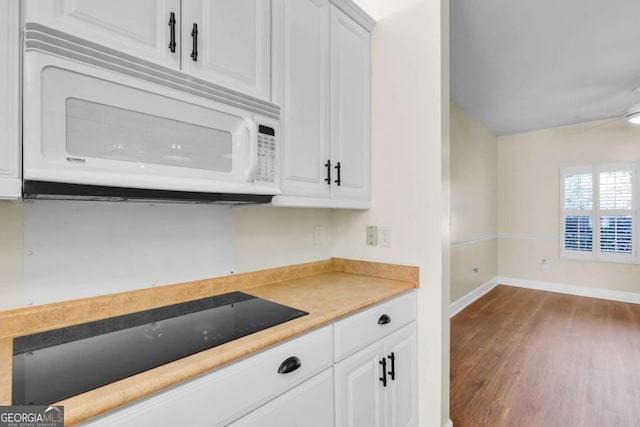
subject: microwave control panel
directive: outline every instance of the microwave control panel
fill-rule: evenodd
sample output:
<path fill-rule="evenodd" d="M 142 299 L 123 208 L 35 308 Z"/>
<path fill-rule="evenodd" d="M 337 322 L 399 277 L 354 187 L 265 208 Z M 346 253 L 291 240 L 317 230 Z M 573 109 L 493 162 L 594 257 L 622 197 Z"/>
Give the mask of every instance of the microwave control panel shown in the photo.
<path fill-rule="evenodd" d="M 259 124 L 257 141 L 258 145 L 258 163 L 257 174 L 255 180 L 258 181 L 273 183 L 276 179 L 276 141 L 274 128 Z"/>

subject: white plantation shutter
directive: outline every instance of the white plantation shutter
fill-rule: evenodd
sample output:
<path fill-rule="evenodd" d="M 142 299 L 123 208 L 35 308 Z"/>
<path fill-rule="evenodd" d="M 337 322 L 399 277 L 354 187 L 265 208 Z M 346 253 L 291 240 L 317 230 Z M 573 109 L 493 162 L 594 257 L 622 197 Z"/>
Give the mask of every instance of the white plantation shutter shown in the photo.
<path fill-rule="evenodd" d="M 606 260 L 625 262 L 633 262 L 634 248 L 634 196 L 634 165 L 618 165 L 616 166 L 604 166 L 599 169 L 599 209 L 598 213 L 599 223 L 599 250 L 601 259 Z"/>
<path fill-rule="evenodd" d="M 567 168 L 562 170 L 562 255 L 575 258 L 593 258 L 593 220 L 594 216 L 593 205 L 593 169 L 589 167 L 582 167 L 578 168 Z"/>
<path fill-rule="evenodd" d="M 596 168 L 590 167 L 565 168 L 561 170 L 562 209 L 561 228 L 561 252 L 563 257 L 622 262 L 633 262 L 635 258 L 635 241 L 636 225 L 635 204 L 635 166 L 631 164 L 618 164 L 614 165 L 603 165 Z"/>
<path fill-rule="evenodd" d="M 564 195 L 565 205 L 565 210 L 574 211 L 589 211 L 593 209 L 593 177 L 591 172 L 586 174 L 582 173 L 570 174 L 565 177 L 565 191 Z"/>
<path fill-rule="evenodd" d="M 593 223 L 591 215 L 567 215 L 565 218 L 565 250 L 569 250 L 587 252 L 591 252 L 593 249 Z"/>
<path fill-rule="evenodd" d="M 633 176 L 633 172 L 631 168 L 627 170 L 603 171 L 600 172 L 600 209 L 607 210 L 631 210 L 633 206 L 632 202 Z"/>

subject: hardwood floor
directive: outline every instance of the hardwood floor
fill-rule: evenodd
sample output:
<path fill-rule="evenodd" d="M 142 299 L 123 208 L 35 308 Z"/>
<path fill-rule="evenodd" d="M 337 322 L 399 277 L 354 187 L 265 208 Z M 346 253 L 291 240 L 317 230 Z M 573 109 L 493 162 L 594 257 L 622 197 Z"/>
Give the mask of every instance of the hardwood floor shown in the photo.
<path fill-rule="evenodd" d="M 455 427 L 498 426 L 546 427 L 551 426 L 640 427 L 640 305 L 504 286 L 500 285 L 451 319 L 451 418 Z"/>

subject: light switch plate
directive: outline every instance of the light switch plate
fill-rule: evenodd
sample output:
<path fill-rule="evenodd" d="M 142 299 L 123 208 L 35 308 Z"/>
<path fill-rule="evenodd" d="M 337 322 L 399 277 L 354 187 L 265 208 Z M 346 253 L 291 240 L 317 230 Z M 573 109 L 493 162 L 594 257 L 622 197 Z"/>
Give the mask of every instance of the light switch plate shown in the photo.
<path fill-rule="evenodd" d="M 379 240 L 380 246 L 390 248 L 391 246 L 391 227 L 389 226 L 379 226 L 381 227 L 378 227 L 380 242 Z"/>
<path fill-rule="evenodd" d="M 315 225 L 313 228 L 313 244 L 316 245 L 320 245 L 322 241 L 322 226 L 320 225 Z"/>

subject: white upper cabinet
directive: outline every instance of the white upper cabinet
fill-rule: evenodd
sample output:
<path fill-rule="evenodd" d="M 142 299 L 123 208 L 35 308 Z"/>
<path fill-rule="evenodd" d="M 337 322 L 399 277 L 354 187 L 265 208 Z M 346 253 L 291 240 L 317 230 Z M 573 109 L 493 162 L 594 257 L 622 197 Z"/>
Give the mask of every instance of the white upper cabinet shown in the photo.
<path fill-rule="evenodd" d="M 263 99 L 270 99 L 270 85 L 271 15 L 270 0 L 182 0 L 182 47 L 183 71 L 220 85 Z"/>
<path fill-rule="evenodd" d="M 330 5 L 328 0 L 273 0 L 274 16 L 273 22 L 274 34 L 273 66 L 275 75 L 280 78 L 274 79 L 273 101 L 282 107 L 282 185 L 284 194 L 301 196 L 330 197 L 330 187 L 326 181 L 330 163 L 329 140 L 330 136 L 329 119 L 329 86 L 330 56 L 329 52 L 330 30 Z"/>
<path fill-rule="evenodd" d="M 369 200 L 370 196 L 370 33 L 336 7 L 332 7 L 331 12 L 331 148 L 332 158 L 336 163 L 336 178 L 332 184 L 332 197 L 356 200 Z"/>
<path fill-rule="evenodd" d="M 181 70 L 215 84 L 261 99 L 270 100 L 271 71 L 271 0 L 25 0 L 25 21 L 37 23 L 126 54 L 161 65 Z"/>
<path fill-rule="evenodd" d="M 273 101 L 281 106 L 284 128 L 282 135 L 282 196 L 275 197 L 272 204 L 283 206 L 351 208 L 368 208 L 370 197 L 370 33 L 373 22 L 350 1 L 341 1 L 337 3 L 356 15 L 357 19 L 348 15 L 329 0 L 274 0 L 273 21 Z"/>
<path fill-rule="evenodd" d="M 0 63 L 0 199 L 13 199 L 21 197 L 20 151 L 20 79 L 19 75 L 20 51 L 19 3 L 15 1 L 2 1 L 0 5 L 0 57 L 4 59 Z"/>
<path fill-rule="evenodd" d="M 169 47 L 173 30 L 170 24 L 172 13 L 175 20 L 175 36 L 180 37 L 180 0 L 25 0 L 25 21 L 36 22 L 78 37 L 152 62 L 179 69 L 180 65 L 180 47 L 177 40 L 175 52 Z"/>

